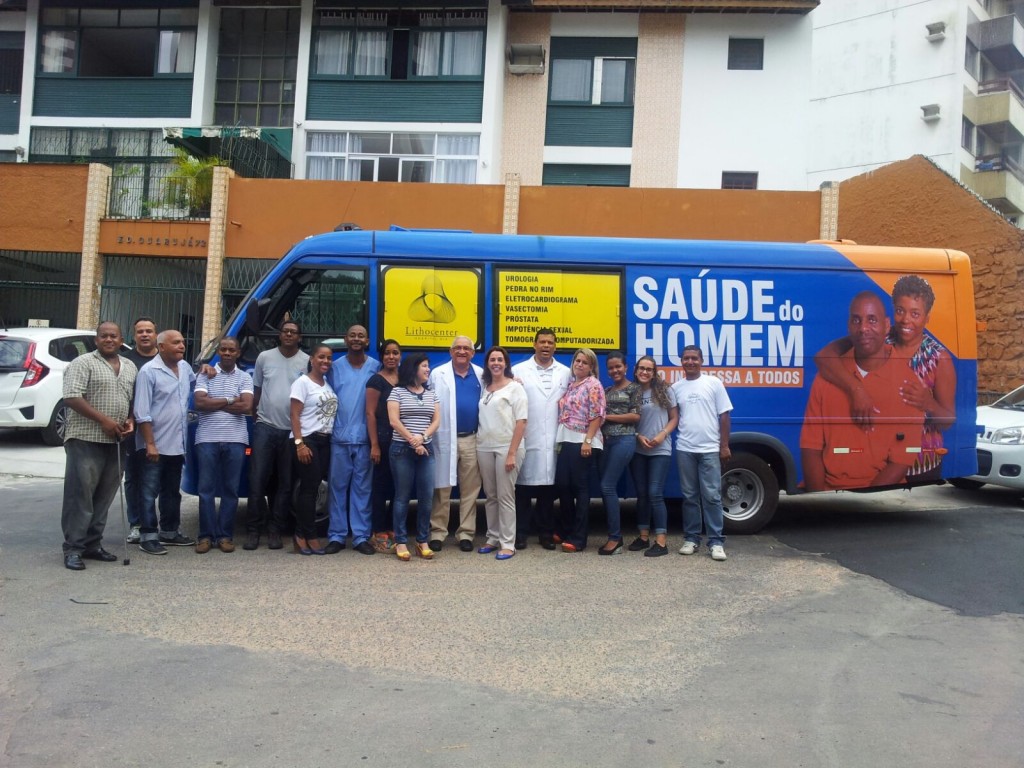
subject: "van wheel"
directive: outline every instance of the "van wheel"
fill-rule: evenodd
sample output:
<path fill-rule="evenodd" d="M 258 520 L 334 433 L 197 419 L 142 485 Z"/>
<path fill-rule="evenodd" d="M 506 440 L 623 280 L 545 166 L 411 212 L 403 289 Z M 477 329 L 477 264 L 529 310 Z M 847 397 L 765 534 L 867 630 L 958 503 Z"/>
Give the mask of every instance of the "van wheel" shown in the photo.
<path fill-rule="evenodd" d="M 773 517 L 777 508 L 779 493 L 778 481 L 768 464 L 758 457 L 747 453 L 739 453 L 733 455 L 723 468 L 722 483 L 722 498 L 724 510 L 726 532 L 736 534 L 752 534 L 761 530 Z"/>
<path fill-rule="evenodd" d="M 63 445 L 66 428 L 71 411 L 70 407 L 60 400 L 54 410 L 48 425 L 42 429 L 41 434 L 42 441 L 47 445 L 52 446 L 58 446 Z"/>
<path fill-rule="evenodd" d="M 950 478 L 948 482 L 956 488 L 963 490 L 978 490 L 986 484 L 982 482 L 967 478 Z"/>

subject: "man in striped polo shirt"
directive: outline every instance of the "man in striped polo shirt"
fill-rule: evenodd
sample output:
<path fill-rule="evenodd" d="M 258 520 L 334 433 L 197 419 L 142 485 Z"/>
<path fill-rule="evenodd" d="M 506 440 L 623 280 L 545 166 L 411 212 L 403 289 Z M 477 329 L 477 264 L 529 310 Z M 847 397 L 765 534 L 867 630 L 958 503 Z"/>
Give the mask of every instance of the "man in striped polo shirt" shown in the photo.
<path fill-rule="evenodd" d="M 207 553 L 215 542 L 222 552 L 234 552 L 233 535 L 235 514 L 238 506 L 238 491 L 248 438 L 245 415 L 251 411 L 254 387 L 251 376 L 237 367 L 240 348 L 235 337 L 223 337 L 218 346 L 219 361 L 213 378 L 201 373 L 197 378 L 194 394 L 195 407 L 199 414 L 196 436 L 196 453 L 198 461 L 198 484 L 200 528 L 195 551 L 200 554 Z M 219 485 L 221 493 L 219 512 L 215 504 Z"/>

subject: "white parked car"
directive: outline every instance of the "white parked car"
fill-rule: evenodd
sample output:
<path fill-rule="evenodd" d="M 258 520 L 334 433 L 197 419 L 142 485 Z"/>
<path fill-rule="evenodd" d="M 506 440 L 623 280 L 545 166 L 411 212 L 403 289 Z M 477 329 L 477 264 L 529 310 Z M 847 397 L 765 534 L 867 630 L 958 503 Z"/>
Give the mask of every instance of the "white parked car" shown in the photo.
<path fill-rule="evenodd" d="M 96 350 L 96 330 L 49 328 L 0 328 L 0 428 L 40 428 L 43 441 L 49 445 L 62 445 L 69 410 L 62 400 L 63 371 L 77 356 Z"/>
<path fill-rule="evenodd" d="M 977 420 L 979 432 L 977 439 L 978 474 L 969 477 L 953 479 L 951 484 L 961 488 L 978 488 L 985 484 L 998 485 L 1024 491 L 1024 418 L 1024 385 L 1005 395 L 991 405 L 977 407 Z"/>

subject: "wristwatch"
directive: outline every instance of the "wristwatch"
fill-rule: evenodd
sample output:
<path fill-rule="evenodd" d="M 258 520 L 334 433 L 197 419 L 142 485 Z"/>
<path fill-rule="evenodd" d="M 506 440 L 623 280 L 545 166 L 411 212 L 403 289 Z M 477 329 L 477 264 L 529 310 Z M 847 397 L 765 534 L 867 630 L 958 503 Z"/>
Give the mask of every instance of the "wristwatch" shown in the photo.
<path fill-rule="evenodd" d="M 304 440 L 301 438 L 295 438 L 294 441 L 296 447 L 298 447 L 304 445 Z"/>
<path fill-rule="evenodd" d="M 583 442 L 587 445 L 589 446 L 591 445 L 593 441 L 591 437 L 586 437 Z"/>
<path fill-rule="evenodd" d="M 229 406 L 233 405 L 236 400 L 236 398 L 232 396 L 228 396 L 226 397 L 227 405 Z"/>

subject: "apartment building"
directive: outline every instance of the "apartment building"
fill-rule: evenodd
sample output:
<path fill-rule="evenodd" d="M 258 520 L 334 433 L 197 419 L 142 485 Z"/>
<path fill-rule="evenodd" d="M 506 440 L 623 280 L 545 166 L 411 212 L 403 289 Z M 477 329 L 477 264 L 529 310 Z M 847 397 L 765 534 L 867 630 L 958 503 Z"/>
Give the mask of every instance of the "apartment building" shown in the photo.
<path fill-rule="evenodd" d="M 308 0 L 0 0 L 0 160 L 23 162 L 103 161 L 114 167 L 110 215 L 172 218 L 184 214 L 168 179 L 175 175 L 175 146 L 196 157 L 217 156 L 246 176 L 402 182 L 499 183 L 516 173 L 521 183 L 661 187 L 802 189 L 805 185 L 806 118 L 809 105 L 812 0 L 415 0 L 411 2 Z"/>
<path fill-rule="evenodd" d="M 813 69 L 809 115 L 813 140 L 808 144 L 807 173 L 809 187 L 821 182 L 842 180 L 915 154 L 924 154 L 1014 222 L 1024 224 L 1024 8 L 1024 3 L 1014 0 L 824 0 L 810 17 L 813 27 Z"/>

